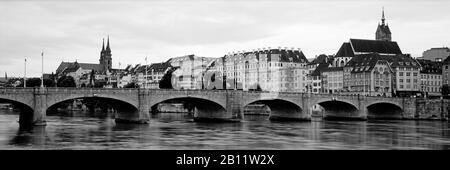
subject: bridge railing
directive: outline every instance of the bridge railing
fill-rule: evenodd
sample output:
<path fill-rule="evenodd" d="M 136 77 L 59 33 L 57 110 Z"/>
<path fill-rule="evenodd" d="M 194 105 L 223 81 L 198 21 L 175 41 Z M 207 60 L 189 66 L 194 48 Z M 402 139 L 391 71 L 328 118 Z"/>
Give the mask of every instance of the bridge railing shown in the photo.
<path fill-rule="evenodd" d="M 35 91 L 35 88 L 22 88 L 24 87 L 20 88 L 6 87 L 0 89 L 0 93 L 31 93 Z"/>
<path fill-rule="evenodd" d="M 255 94 L 271 94 L 275 93 L 289 95 L 309 95 L 314 96 L 337 97 L 342 96 L 351 97 L 362 97 L 375 99 L 377 98 L 381 99 L 384 98 L 388 98 L 403 99 L 401 98 L 411 99 L 407 97 L 394 97 L 372 96 L 366 96 L 355 94 L 339 94 L 317 93 L 293 92 L 266 91 L 247 91 L 228 89 L 213 90 L 195 89 L 153 89 L 131 88 L 95 88 L 83 87 L 79 88 L 73 87 L 45 87 L 46 92 L 67 92 L 71 91 L 86 92 L 97 92 L 99 93 L 108 91 L 113 92 L 125 92 L 148 91 L 175 91 L 182 92 L 180 91 L 187 92 L 218 92 L 216 93 L 224 92 L 239 91 L 244 93 Z M 40 87 L 29 87 L 25 88 L 21 87 L 4 87 L 0 89 L 0 93 L 27 93 L 34 92 L 40 89 Z"/>
<path fill-rule="evenodd" d="M 126 88 L 83 88 L 78 88 L 72 87 L 64 88 L 52 87 L 48 87 L 46 90 L 49 92 L 56 92 L 54 93 L 63 92 L 96 92 L 100 93 L 105 92 L 131 92 L 136 91 L 136 89 Z"/>

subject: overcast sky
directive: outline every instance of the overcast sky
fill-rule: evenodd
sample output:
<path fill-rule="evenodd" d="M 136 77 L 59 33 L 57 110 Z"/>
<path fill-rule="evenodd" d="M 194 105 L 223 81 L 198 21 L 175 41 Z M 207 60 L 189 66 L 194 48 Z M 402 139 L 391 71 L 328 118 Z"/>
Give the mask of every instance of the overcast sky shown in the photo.
<path fill-rule="evenodd" d="M 62 61 L 98 63 L 103 38 L 110 34 L 113 63 L 113 68 L 118 68 L 120 61 L 122 69 L 128 64 L 145 63 L 144 57 L 148 55 L 148 63 L 165 61 L 171 57 L 193 54 L 209 57 L 220 57 L 229 52 L 241 50 L 250 51 L 257 48 L 267 47 L 278 48 L 278 46 L 301 48 L 309 59 L 321 54 L 335 54 L 343 42 L 347 41 L 351 38 L 374 39 L 376 29 L 381 17 L 381 8 L 385 7 L 386 18 L 392 32 L 393 40 L 398 42 L 403 52 L 411 54 L 416 57 L 421 55 L 424 50 L 434 47 L 450 46 L 450 1 L 446 0 L 407 1 L 399 0 L 379 1 L 375 0 L 369 1 L 352 0 L 342 1 L 333 0 L 305 1 L 281 0 L 273 1 L 240 0 L 226 1 L 217 0 L 209 1 L 200 0 L 180 1 L 173 0 L 167 1 L 158 0 L 149 2 L 135 1 L 56 1 L 52 0 L 40 1 L 25 0 L 17 1 L 0 0 L 0 76 L 7 72 L 9 76 L 23 76 L 24 68 L 24 57 L 28 58 L 27 75 L 39 76 L 41 71 L 41 62 L 40 51 L 44 49 L 44 72 L 53 73 Z"/>

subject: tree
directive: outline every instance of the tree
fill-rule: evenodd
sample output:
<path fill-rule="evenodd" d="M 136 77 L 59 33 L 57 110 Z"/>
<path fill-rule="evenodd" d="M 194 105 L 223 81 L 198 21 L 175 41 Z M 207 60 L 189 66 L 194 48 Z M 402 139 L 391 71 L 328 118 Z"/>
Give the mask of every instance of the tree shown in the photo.
<path fill-rule="evenodd" d="M 55 87 L 55 82 L 53 80 L 49 79 L 44 79 L 44 86 L 47 87 Z"/>
<path fill-rule="evenodd" d="M 102 81 L 97 81 L 95 82 L 94 83 L 94 88 L 103 88 L 107 83 L 108 82 Z"/>
<path fill-rule="evenodd" d="M 76 84 L 74 78 L 70 76 L 62 76 L 62 77 L 58 79 L 57 84 L 58 87 L 76 87 Z"/>
<path fill-rule="evenodd" d="M 257 86 L 256 91 L 262 91 L 262 89 L 260 85 L 258 83 Z"/>
<path fill-rule="evenodd" d="M 449 85 L 445 84 L 441 87 L 441 92 L 443 96 L 448 96 L 450 93 L 450 89 Z"/>
<path fill-rule="evenodd" d="M 139 85 L 134 82 L 132 82 L 127 84 L 122 88 L 139 88 Z"/>
<path fill-rule="evenodd" d="M 26 87 L 39 87 L 41 84 L 41 79 L 39 78 L 29 78 L 31 79 L 27 79 L 26 82 Z M 24 86 L 23 85 L 23 81 L 21 85 L 20 87 Z"/>
<path fill-rule="evenodd" d="M 180 67 L 173 67 L 169 69 L 164 75 L 161 79 L 159 83 L 159 88 L 162 89 L 173 89 L 172 82 L 172 73 L 178 69 Z"/>

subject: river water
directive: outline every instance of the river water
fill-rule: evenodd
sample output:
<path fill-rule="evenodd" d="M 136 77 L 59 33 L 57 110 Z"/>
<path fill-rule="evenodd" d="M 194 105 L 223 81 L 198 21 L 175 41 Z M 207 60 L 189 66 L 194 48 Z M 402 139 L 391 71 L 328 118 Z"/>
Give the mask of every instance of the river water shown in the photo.
<path fill-rule="evenodd" d="M 266 116 L 248 116 L 242 123 L 205 123 L 193 122 L 190 115 L 178 113 L 162 113 L 152 116 L 150 124 L 141 125 L 129 124 L 116 124 L 113 119 L 107 116 L 82 113 L 60 113 L 47 116 L 47 126 L 28 129 L 18 128 L 19 113 L 7 110 L 0 110 L 0 149 L 133 149 L 291 149 L 295 150 L 310 149 L 439 149 L 450 149 L 450 130 L 449 123 L 445 121 L 407 121 L 403 120 L 377 121 L 323 121 L 319 119 L 308 122 L 270 122 Z"/>

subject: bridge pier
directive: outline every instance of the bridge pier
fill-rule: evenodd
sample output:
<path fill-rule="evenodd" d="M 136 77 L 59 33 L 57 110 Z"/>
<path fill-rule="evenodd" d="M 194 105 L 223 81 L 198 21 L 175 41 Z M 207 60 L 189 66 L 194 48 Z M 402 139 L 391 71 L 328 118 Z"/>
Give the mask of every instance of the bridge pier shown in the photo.
<path fill-rule="evenodd" d="M 194 114 L 194 121 L 201 122 L 241 122 L 243 119 L 244 111 L 243 100 L 242 102 L 243 95 L 242 91 L 229 91 L 226 95 L 226 108 L 220 108 L 220 106 L 204 106 L 198 107 L 196 112 Z"/>
<path fill-rule="evenodd" d="M 137 110 L 132 113 L 121 113 L 120 115 L 116 115 L 115 122 L 117 123 L 121 123 L 140 124 L 146 124 L 150 123 L 150 107 L 148 103 L 149 90 L 140 90 L 139 88 L 138 97 L 138 106 Z M 124 112 L 126 111 L 121 111 Z"/>
<path fill-rule="evenodd" d="M 21 125 L 30 125 L 30 124 L 34 126 L 46 126 L 46 111 L 48 106 L 47 105 L 47 92 L 45 88 L 35 88 L 34 91 L 33 95 L 34 105 L 32 117 L 31 122 L 20 122 Z"/>

